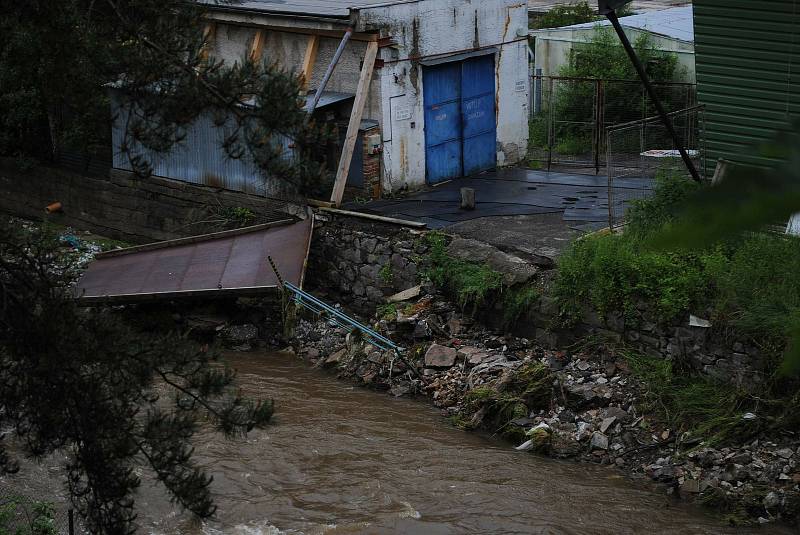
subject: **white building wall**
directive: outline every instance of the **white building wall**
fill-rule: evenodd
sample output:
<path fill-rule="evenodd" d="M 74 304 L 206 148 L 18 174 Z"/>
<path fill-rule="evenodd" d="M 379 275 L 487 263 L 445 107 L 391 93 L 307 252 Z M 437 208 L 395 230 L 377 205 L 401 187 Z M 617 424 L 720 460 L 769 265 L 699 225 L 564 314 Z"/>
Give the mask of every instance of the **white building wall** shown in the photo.
<path fill-rule="evenodd" d="M 381 122 L 384 143 L 382 184 L 384 191 L 394 191 L 407 187 L 412 189 L 425 185 L 424 91 L 420 59 L 438 57 L 485 48 L 497 47 L 498 51 L 495 57 L 497 141 L 497 160 L 499 165 L 513 164 L 523 159 L 527 151 L 529 86 L 527 48 L 527 3 L 514 0 L 424 0 L 419 2 L 401 3 L 360 10 L 357 31 L 379 30 L 381 35 L 393 38 L 397 46 L 381 49 L 380 57 L 386 64 L 376 72 L 373 84 L 380 85 L 383 99 Z"/>
<path fill-rule="evenodd" d="M 495 65 L 496 78 L 497 165 L 509 165 L 521 161 L 527 153 L 529 86 L 527 45 L 528 31 L 527 4 L 518 0 L 422 0 L 364 8 L 355 16 L 356 32 L 379 32 L 381 36 L 393 38 L 397 46 L 380 48 L 378 57 L 384 61 L 384 67 L 375 69 L 363 119 L 378 120 L 383 137 L 382 189 L 388 192 L 407 187 L 413 189 L 425 184 L 425 157 L 424 108 L 421 59 L 430 59 L 479 49 L 496 48 Z M 298 33 L 268 30 L 263 50 L 264 58 L 288 70 L 296 71 L 303 62 L 308 36 Z M 250 27 L 219 22 L 212 55 L 228 62 L 240 61 L 249 50 L 256 30 Z M 350 41 L 325 90 L 355 93 L 366 42 Z M 339 39 L 321 38 L 309 88 L 316 88 L 339 43 Z"/>

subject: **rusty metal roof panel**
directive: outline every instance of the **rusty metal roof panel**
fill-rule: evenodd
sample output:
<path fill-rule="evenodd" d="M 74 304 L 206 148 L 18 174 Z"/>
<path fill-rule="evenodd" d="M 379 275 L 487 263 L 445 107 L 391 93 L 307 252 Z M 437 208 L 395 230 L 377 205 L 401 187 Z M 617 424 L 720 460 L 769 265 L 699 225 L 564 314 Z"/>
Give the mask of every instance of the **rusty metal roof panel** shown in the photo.
<path fill-rule="evenodd" d="M 122 302 L 161 298 L 173 298 L 193 296 L 218 296 L 266 293 L 280 286 L 267 258 L 272 257 L 283 279 L 297 285 L 302 284 L 313 225 L 311 217 L 303 221 L 291 222 L 280 225 L 268 224 L 230 231 L 134 247 L 99 255 L 80 279 L 75 290 L 76 296 L 88 303 L 96 301 Z"/>

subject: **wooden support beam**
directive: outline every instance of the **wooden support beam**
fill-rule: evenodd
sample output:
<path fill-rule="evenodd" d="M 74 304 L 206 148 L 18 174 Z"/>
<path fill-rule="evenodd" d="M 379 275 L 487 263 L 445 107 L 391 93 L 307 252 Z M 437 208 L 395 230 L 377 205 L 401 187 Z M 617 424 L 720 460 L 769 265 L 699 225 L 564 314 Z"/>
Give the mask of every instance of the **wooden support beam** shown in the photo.
<path fill-rule="evenodd" d="M 203 34 L 204 38 L 204 43 L 202 48 L 200 52 L 201 60 L 206 61 L 207 60 L 213 47 L 216 36 L 216 22 L 208 22 L 205 26 Z"/>
<path fill-rule="evenodd" d="M 228 15 L 215 14 L 211 16 L 207 16 L 205 20 L 221 24 L 251 28 L 256 27 L 268 31 L 280 32 L 305 35 L 317 35 L 321 37 L 336 39 L 341 39 L 345 29 L 340 30 L 313 28 L 298 26 L 284 26 L 272 24 L 263 24 L 249 17 L 241 19 Z M 354 32 L 351 38 L 354 41 L 369 42 L 381 39 L 378 33 Z"/>
<path fill-rule="evenodd" d="M 341 203 L 354 150 L 359 128 L 362 118 L 365 104 L 369 91 L 370 84 L 375 65 L 378 49 L 377 40 L 368 43 L 362 67 L 344 144 L 330 201 L 338 207 Z"/>
<path fill-rule="evenodd" d="M 261 29 L 257 29 L 253 38 L 250 49 L 249 53 L 249 57 L 251 61 L 256 62 L 260 62 L 263 52 L 265 37 L 265 30 Z"/>
<path fill-rule="evenodd" d="M 309 35 L 304 58 L 300 74 L 301 80 L 301 91 L 303 92 L 307 91 L 309 82 L 312 76 L 317 54 L 319 42 L 319 35 Z"/>

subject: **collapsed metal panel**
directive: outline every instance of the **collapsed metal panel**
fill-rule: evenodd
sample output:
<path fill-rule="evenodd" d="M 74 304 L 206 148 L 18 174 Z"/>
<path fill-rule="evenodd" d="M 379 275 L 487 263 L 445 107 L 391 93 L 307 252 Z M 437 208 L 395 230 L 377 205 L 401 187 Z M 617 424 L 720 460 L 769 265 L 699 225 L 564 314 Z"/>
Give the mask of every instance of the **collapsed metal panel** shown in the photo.
<path fill-rule="evenodd" d="M 271 256 L 282 277 L 293 284 L 302 285 L 313 226 L 312 217 L 302 221 L 275 226 L 262 225 L 226 232 L 163 242 L 98 255 L 76 285 L 75 295 L 88 304 L 96 301 L 129 302 L 151 299 L 189 297 L 193 296 L 216 297 L 231 295 L 254 295 L 272 291 L 281 286 L 267 259 Z"/>

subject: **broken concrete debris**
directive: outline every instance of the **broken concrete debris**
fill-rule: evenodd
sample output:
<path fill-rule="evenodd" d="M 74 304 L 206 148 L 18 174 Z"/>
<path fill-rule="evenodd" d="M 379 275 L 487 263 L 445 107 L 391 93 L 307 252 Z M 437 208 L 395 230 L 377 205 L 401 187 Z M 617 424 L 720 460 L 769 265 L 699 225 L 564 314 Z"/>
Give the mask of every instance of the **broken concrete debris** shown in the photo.
<path fill-rule="evenodd" d="M 553 351 L 541 347 L 527 339 L 499 335 L 462 316 L 460 310 L 437 294 L 423 294 L 408 306 L 418 311 L 414 315 L 375 319 L 377 329 L 402 345 L 407 340 L 408 357 L 424 370 L 420 377 L 413 376 L 403 364 L 367 344 L 345 344 L 346 333 L 321 321 L 300 320 L 297 330 L 300 355 L 337 372 L 339 376 L 397 396 L 425 396 L 457 425 L 470 429 L 483 428 L 510 438 L 516 450 L 613 466 L 633 477 L 646 478 L 665 486 L 666 493 L 685 498 L 700 496 L 733 504 L 752 504 L 755 495 L 758 507 L 745 506 L 746 516 L 764 521 L 796 516 L 800 494 L 800 444 L 790 436 L 756 440 L 735 446 L 718 447 L 672 431 L 646 410 L 643 386 L 630 372 L 626 363 L 604 353 Z M 516 386 L 527 380 L 534 367 L 543 367 L 552 378 L 547 385 L 549 403 L 526 402 Z M 462 325 L 457 337 L 448 329 L 430 329 L 430 325 L 448 325 L 455 321 Z M 508 421 L 497 421 L 498 410 L 508 411 Z"/>

